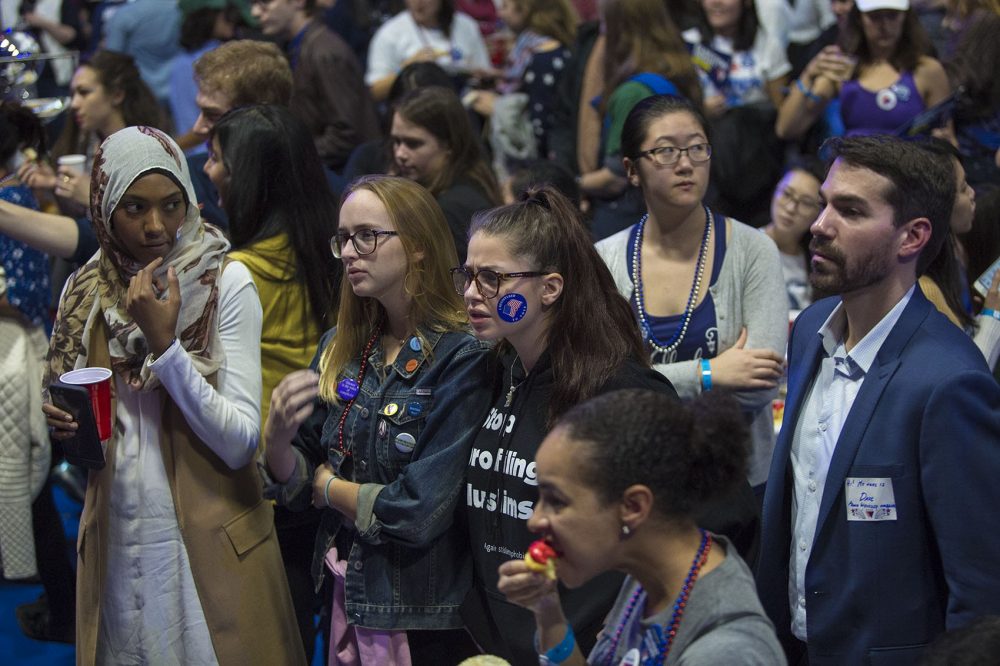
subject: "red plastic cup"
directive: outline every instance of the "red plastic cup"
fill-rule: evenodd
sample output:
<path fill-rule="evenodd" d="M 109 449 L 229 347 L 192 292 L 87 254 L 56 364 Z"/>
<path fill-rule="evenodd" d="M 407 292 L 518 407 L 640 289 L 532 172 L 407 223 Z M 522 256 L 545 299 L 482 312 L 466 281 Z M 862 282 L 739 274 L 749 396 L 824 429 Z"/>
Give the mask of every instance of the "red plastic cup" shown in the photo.
<path fill-rule="evenodd" d="M 59 378 L 63 383 L 82 386 L 87 389 L 96 421 L 99 437 L 103 441 L 111 438 L 111 382 L 112 372 L 107 368 L 83 368 L 65 373 Z"/>

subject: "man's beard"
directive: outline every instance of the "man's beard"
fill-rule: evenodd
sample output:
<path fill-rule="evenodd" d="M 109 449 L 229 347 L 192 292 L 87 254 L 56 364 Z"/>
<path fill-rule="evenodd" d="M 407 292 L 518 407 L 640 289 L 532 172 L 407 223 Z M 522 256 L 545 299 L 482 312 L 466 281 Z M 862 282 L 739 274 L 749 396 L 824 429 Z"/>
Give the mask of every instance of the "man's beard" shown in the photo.
<path fill-rule="evenodd" d="M 809 280 L 814 292 L 814 301 L 827 296 L 847 293 L 865 288 L 882 280 L 888 275 L 891 269 L 889 258 L 882 247 L 874 246 L 867 248 L 863 254 L 850 260 L 828 240 L 821 240 L 814 237 L 809 246 L 810 256 L 815 252 L 821 254 L 827 261 L 819 271 L 810 260 Z"/>

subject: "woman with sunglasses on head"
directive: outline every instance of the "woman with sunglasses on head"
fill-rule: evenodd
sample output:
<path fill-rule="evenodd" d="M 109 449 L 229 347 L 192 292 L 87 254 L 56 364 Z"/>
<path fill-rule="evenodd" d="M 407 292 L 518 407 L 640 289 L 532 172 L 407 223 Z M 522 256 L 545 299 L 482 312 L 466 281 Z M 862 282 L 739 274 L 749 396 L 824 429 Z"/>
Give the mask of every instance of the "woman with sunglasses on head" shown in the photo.
<path fill-rule="evenodd" d="M 775 245 L 768 237 L 737 221 L 711 211 L 703 202 L 708 185 L 712 150 L 705 117 L 691 102 L 671 96 L 654 96 L 639 102 L 626 119 L 622 134 L 623 162 L 631 184 L 641 187 L 648 211 L 634 226 L 596 244 L 623 295 L 631 301 L 653 367 L 668 378 L 684 400 L 717 387 L 734 391 L 751 423 L 752 445 L 748 478 L 759 494 L 766 480 L 774 441 L 771 406 L 782 371 L 788 324 L 781 265 Z"/>
<path fill-rule="evenodd" d="M 344 264 L 337 327 L 324 335 L 311 368 L 290 373 L 274 390 L 264 436 L 267 442 L 265 461 L 277 501 L 297 511 L 311 504 L 324 510 L 312 563 L 317 586 L 329 579 L 333 593 L 324 593 L 332 615 L 331 663 L 336 663 L 335 650 L 360 650 L 361 659 L 380 664 L 411 657 L 414 663 L 455 663 L 476 652 L 463 629 L 458 609 L 471 583 L 471 566 L 465 534 L 452 525 L 469 450 L 489 394 L 483 380 L 486 369 L 487 349 L 468 332 L 467 318 L 449 280 L 448 269 L 458 261 L 442 211 L 427 190 L 404 178 L 372 176 L 351 183 L 341 206 L 338 231 L 331 240 L 331 250 Z"/>
<path fill-rule="evenodd" d="M 611 276 L 593 247 L 590 236 L 572 205 L 550 186 L 528 189 L 520 202 L 477 214 L 472 223 L 467 263 L 453 270 L 456 290 L 463 294 L 471 325 L 479 339 L 499 342 L 492 370 L 492 406 L 477 432 L 469 461 L 464 497 L 475 566 L 475 587 L 462 613 L 478 645 L 519 665 L 537 660 L 531 641 L 534 623 L 531 613 L 507 602 L 497 589 L 497 569 L 502 563 L 524 555 L 532 539 L 525 525 L 537 496 L 534 454 L 552 424 L 566 409 L 596 394 L 620 388 L 645 388 L 676 396 L 668 381 L 650 370 L 636 325 L 626 302 L 618 294 Z M 592 643 L 622 579 L 610 574 L 564 598 L 581 640 Z"/>

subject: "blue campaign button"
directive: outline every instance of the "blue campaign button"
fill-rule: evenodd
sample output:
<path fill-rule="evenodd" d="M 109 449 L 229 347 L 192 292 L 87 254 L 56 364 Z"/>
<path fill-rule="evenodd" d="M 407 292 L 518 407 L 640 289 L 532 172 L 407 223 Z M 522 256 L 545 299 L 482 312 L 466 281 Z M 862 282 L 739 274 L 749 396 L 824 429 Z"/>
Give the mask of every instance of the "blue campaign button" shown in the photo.
<path fill-rule="evenodd" d="M 411 402 L 407 404 L 407 411 L 409 415 L 414 417 L 418 416 L 422 413 L 423 409 L 422 403 L 415 402 Z"/>
<path fill-rule="evenodd" d="M 357 396 L 360 388 L 358 382 L 352 378 L 345 378 L 338 383 L 336 391 L 339 397 L 344 400 L 352 400 Z"/>
<path fill-rule="evenodd" d="M 409 342 L 409 346 L 412 351 L 417 352 L 421 351 L 422 345 L 418 337 L 412 336 Z"/>

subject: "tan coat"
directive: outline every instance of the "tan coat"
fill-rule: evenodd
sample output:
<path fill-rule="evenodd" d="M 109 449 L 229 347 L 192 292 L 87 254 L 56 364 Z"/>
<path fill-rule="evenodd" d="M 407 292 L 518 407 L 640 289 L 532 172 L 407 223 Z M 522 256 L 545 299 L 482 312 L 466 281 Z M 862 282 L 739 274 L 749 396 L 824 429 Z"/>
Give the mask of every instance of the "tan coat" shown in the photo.
<path fill-rule="evenodd" d="M 273 524 L 272 504 L 262 499 L 260 480 L 254 463 L 232 471 L 191 431 L 182 413 L 163 389 L 161 448 L 179 525 L 219 664 L 303 664 L 305 660 Z M 116 574 L 105 570 L 107 543 L 101 527 L 107 522 L 116 440 L 113 436 L 106 452 L 108 463 L 103 470 L 90 472 L 78 541 L 77 606 L 77 664 L 95 664 L 104 577 Z M 95 326 L 90 346 L 92 366 L 110 367 L 104 326 Z"/>

